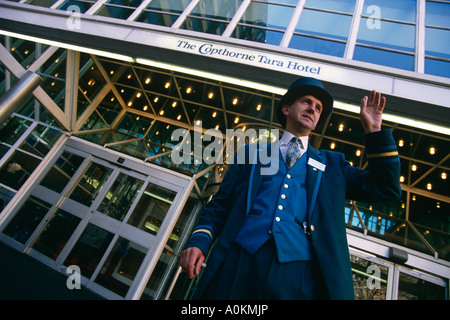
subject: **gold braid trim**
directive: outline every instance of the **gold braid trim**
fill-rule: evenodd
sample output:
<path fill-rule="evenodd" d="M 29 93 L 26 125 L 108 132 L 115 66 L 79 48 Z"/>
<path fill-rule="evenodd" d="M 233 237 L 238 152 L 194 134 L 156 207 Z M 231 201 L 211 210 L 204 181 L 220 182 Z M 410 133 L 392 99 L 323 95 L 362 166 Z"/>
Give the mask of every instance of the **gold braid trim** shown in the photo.
<path fill-rule="evenodd" d="M 393 152 L 389 152 L 374 154 L 369 154 L 368 153 L 367 158 L 376 158 L 383 157 L 398 156 L 398 151 L 391 151 Z"/>

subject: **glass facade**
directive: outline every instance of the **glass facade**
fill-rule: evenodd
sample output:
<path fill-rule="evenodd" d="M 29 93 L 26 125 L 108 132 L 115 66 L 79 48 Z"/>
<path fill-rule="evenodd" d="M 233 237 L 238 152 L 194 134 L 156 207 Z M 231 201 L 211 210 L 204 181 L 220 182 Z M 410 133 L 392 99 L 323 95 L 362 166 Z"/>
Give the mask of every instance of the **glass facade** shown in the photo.
<path fill-rule="evenodd" d="M 151 1 L 151 2 L 138 14 L 137 21 L 164 26 L 171 27 L 175 21 L 179 18 L 180 14 L 185 10 L 190 1 L 188 0 L 183 0 L 179 1 L 175 0 L 168 1 L 160 0 Z"/>
<path fill-rule="evenodd" d="M 275 45 L 279 45 L 282 39 L 294 11 L 295 7 L 291 5 L 270 3 L 263 1 L 252 1 L 247 8 L 242 16 L 233 33 L 233 37 Z"/>
<path fill-rule="evenodd" d="M 406 70 L 414 71 L 414 54 L 416 46 L 416 1 L 405 0 L 401 1 L 364 1 L 363 13 L 361 19 L 354 55 L 354 59 L 367 62 L 394 67 Z"/>
<path fill-rule="evenodd" d="M 218 2 L 210 0 L 202 0 L 197 4 L 184 21 L 182 25 L 183 29 L 193 30 L 206 33 L 221 35 L 225 30 L 239 7 L 242 3 L 242 0 L 234 1 L 236 0 L 227 0 Z"/>
<path fill-rule="evenodd" d="M 422 7 L 423 0 L 343 0 L 339 1 L 317 0 L 298 1 L 294 0 L 273 1 L 251 0 L 196 0 L 164 1 L 160 0 L 128 1 L 117 0 L 99 1 L 82 0 L 74 1 L 39 1 L 27 0 L 28 4 L 84 14 L 104 16 L 123 21 L 133 21 L 175 29 L 179 28 L 197 32 L 211 34 L 323 54 L 406 70 L 450 78 L 450 27 L 448 21 L 450 13 L 450 5 L 447 1 L 427 0 Z"/>
<path fill-rule="evenodd" d="M 426 1 L 425 36 L 425 72 L 431 74 L 447 77 L 450 71 L 449 58 L 450 60 L 450 47 L 448 39 L 450 39 L 450 23 L 448 18 L 450 14 L 450 4 L 445 2 L 438 2 Z"/>
<path fill-rule="evenodd" d="M 279 129 L 275 110 L 281 95 L 265 90 L 168 69 L 58 48 L 18 38 L 0 36 L 1 45 L 24 70 L 33 67 L 43 80 L 40 86 L 47 100 L 29 96 L 0 127 L 0 209 L 9 214 L 0 225 L 0 240 L 12 243 L 57 270 L 74 264 L 80 266 L 84 284 L 108 298 L 127 299 L 185 299 L 192 285 L 178 269 L 178 255 L 199 211 L 215 185 L 220 182 L 227 166 L 207 161 L 206 155 L 212 142 L 225 154 L 225 143 L 203 135 L 197 140 L 195 127 L 218 130 L 241 129 L 245 132 L 261 129 Z M 29 1 L 25 3 L 68 12 L 76 6 L 84 14 L 123 24 L 156 25 L 163 30 L 181 32 L 186 31 L 236 39 L 242 44 L 267 45 L 272 49 L 311 52 L 338 59 L 348 59 L 449 78 L 450 74 L 450 42 L 435 39 L 450 39 L 450 5 L 447 1 L 317 0 L 296 1 L 226 0 L 60 1 Z M 384 126 L 393 130 L 402 165 L 401 182 L 403 194 L 400 200 L 382 204 L 362 203 L 347 199 L 345 216 L 348 230 L 375 243 L 390 243 L 422 257 L 432 266 L 443 265 L 449 270 L 450 196 L 447 177 L 450 171 L 449 134 L 386 120 Z M 423 269 L 417 274 L 407 267 L 401 268 L 386 257 L 367 256 L 357 251 L 371 249 L 362 247 L 351 253 L 355 290 L 358 299 L 448 299 L 448 277 L 434 274 L 432 267 Z M 367 162 L 361 125 L 357 114 L 336 108 L 322 129 L 313 133 L 309 141 L 316 148 L 341 151 L 354 166 L 365 167 Z M 18 79 L 6 64 L 0 63 L 0 96 L 8 91 Z M 201 150 L 202 157 L 188 152 L 189 161 L 177 163 L 172 157 L 182 139 L 188 151 Z M 59 113 L 72 114 L 69 131 L 60 124 Z M 127 160 L 135 167 L 127 167 Z"/>
<path fill-rule="evenodd" d="M 355 1 L 307 1 L 295 28 L 291 42 L 288 47 L 340 57 L 344 57 L 346 45 L 350 31 L 355 3 Z"/>

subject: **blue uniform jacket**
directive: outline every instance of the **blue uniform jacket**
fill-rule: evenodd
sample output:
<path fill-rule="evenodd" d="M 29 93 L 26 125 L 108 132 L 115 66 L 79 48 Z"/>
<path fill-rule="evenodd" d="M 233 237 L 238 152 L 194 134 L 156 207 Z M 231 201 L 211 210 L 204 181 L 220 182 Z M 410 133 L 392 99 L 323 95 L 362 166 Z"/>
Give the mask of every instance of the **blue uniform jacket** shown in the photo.
<path fill-rule="evenodd" d="M 353 283 L 346 232 L 344 209 L 346 198 L 369 203 L 394 200 L 400 197 L 401 191 L 399 179 L 400 173 L 400 163 L 396 146 L 390 129 L 364 135 L 369 168 L 365 170 L 350 165 L 342 153 L 322 150 L 316 150 L 309 145 L 308 149 L 307 184 L 308 212 L 312 242 L 327 288 L 330 299 L 354 299 Z M 259 163 L 231 164 L 218 191 L 213 198 L 205 207 L 194 230 L 185 247 L 198 247 L 207 255 L 213 243 L 216 242 L 207 262 L 207 266 L 199 281 L 195 296 L 200 297 L 204 289 L 222 262 L 243 224 L 263 177 L 260 169 L 263 165 Z"/>

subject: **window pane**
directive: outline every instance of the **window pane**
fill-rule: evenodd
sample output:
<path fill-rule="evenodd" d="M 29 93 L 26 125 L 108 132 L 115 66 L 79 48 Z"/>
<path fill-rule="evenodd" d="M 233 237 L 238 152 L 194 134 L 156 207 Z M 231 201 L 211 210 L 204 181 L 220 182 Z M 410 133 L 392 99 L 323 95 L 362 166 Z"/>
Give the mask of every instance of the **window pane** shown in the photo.
<path fill-rule="evenodd" d="M 362 17 L 359 29 L 357 43 L 372 45 L 391 49 L 414 52 L 415 44 L 415 26 L 392 22 L 384 21 L 380 21 L 379 29 L 376 25 L 372 25 L 372 20 Z"/>
<path fill-rule="evenodd" d="M 56 260 L 77 226 L 81 219 L 75 216 L 70 214 L 60 208 L 57 213 L 53 217 L 47 224 L 37 240 L 33 245 L 33 248 L 54 260 Z"/>
<path fill-rule="evenodd" d="M 436 26 L 450 28 L 450 3 L 443 3 L 426 1 L 426 9 L 425 13 L 426 25 Z"/>
<path fill-rule="evenodd" d="M 386 300 L 387 289 L 388 269 L 387 267 L 356 256 L 351 256 L 351 260 L 355 297 L 356 300 Z"/>
<path fill-rule="evenodd" d="M 182 13 L 186 7 L 191 1 L 192 0 L 154 0 L 152 1 L 151 1 L 147 8 L 148 9 L 152 9 L 161 11 L 178 13 Z"/>
<path fill-rule="evenodd" d="M 141 140 L 137 141 L 131 141 L 127 143 L 124 143 L 110 146 L 110 148 L 126 154 L 132 155 L 132 156 L 143 160 L 148 157 L 149 153 L 150 144 L 146 142 L 144 141 L 146 140 Z"/>
<path fill-rule="evenodd" d="M 356 60 L 392 67 L 413 71 L 414 69 L 414 56 L 392 52 L 382 50 L 356 46 L 354 53 L 353 59 Z"/>
<path fill-rule="evenodd" d="M 167 257 L 172 255 L 167 249 L 164 249 L 154 269 L 143 293 L 140 298 L 142 300 L 156 300 L 158 290 L 162 283 L 164 278 L 167 275 L 168 265 Z"/>
<path fill-rule="evenodd" d="M 11 148 L 11 147 L 5 144 L 0 143 L 0 160 Z"/>
<path fill-rule="evenodd" d="M 448 249 L 448 245 L 450 242 L 450 235 L 448 225 L 448 223 L 443 225 L 439 228 L 435 228 L 426 226 L 426 227 L 420 224 L 412 223 L 416 229 L 427 242 L 438 252 L 439 259 L 445 259 L 446 261 L 450 261 L 450 253 Z M 439 202 L 439 205 L 443 212 L 447 214 L 447 218 L 448 220 L 449 203 Z M 430 254 L 430 250 L 426 251 L 426 249 L 422 247 L 421 251 Z M 435 200 L 429 202 L 434 202 L 433 205 L 436 206 L 436 200 L 432 199 Z"/>
<path fill-rule="evenodd" d="M 66 75 L 66 67 L 67 49 L 60 48 L 53 53 L 51 57 L 44 62 L 39 70 L 44 74 L 56 78 L 65 79 Z"/>
<path fill-rule="evenodd" d="M 102 213 L 118 220 L 122 221 L 129 209 L 133 203 L 143 184 L 143 181 L 127 175 L 120 173 L 107 194 L 99 206 L 97 210 Z"/>
<path fill-rule="evenodd" d="M 441 61 L 432 59 L 427 59 L 426 57 L 425 62 L 425 73 L 434 75 L 439 76 L 447 77 L 450 78 L 450 62 L 445 61 Z"/>
<path fill-rule="evenodd" d="M 48 153 L 55 143 L 60 136 L 61 132 L 57 130 L 44 126 L 38 125 L 19 147 L 23 150 L 34 154 L 38 156 L 43 157 Z"/>
<path fill-rule="evenodd" d="M 147 131 L 150 126 L 152 121 L 150 118 L 142 117 L 137 117 L 131 113 L 127 113 L 123 118 L 123 119 L 118 126 L 117 130 L 120 132 L 136 137 L 142 138 Z"/>
<path fill-rule="evenodd" d="M 145 11 L 138 17 L 137 21 L 142 22 L 144 22 L 157 25 L 166 26 L 170 27 L 178 18 L 178 15 L 162 14 L 163 13 L 149 12 Z"/>
<path fill-rule="evenodd" d="M 244 26 L 237 26 L 233 34 L 233 37 L 236 38 L 259 42 L 269 44 L 275 45 L 279 45 L 283 37 L 283 33 L 264 29 Z"/>
<path fill-rule="evenodd" d="M 384 19 L 390 19 L 411 22 L 415 22 L 416 18 L 416 0 L 394 0 L 396 1 L 388 0 L 365 0 L 364 3 L 363 14 L 375 17 L 374 15 L 379 12 L 373 10 L 379 10 L 380 17 Z M 377 6 L 379 9 L 374 8 L 373 6 Z"/>
<path fill-rule="evenodd" d="M 156 235 L 177 193 L 175 192 L 150 183 L 133 211 L 128 221 L 129 224 L 154 235 Z"/>
<path fill-rule="evenodd" d="M 26 200 L 26 201 L 23 205 L 19 210 L 12 220 L 7 226 L 3 232 L 4 234 L 21 243 L 25 244 L 36 228 L 39 225 L 43 218 L 47 213 L 51 206 L 51 205 L 41 200 L 32 196 Z"/>
<path fill-rule="evenodd" d="M 21 187 L 39 164 L 41 160 L 24 153 L 18 150 L 16 150 L 7 162 L 3 166 L 0 170 L 0 183 L 1 183 L 14 189 L 17 190 Z"/>
<path fill-rule="evenodd" d="M 227 23 L 217 22 L 219 21 L 213 21 L 201 19 L 187 18 L 183 24 L 181 28 L 185 29 L 212 34 L 221 35 L 225 30 L 227 26 Z"/>
<path fill-rule="evenodd" d="M 355 4 L 355 0 L 341 0 L 337 1 L 333 0 L 307 0 L 306 3 L 305 7 L 309 7 L 329 10 L 336 11 L 351 13 L 353 13 Z"/>
<path fill-rule="evenodd" d="M 124 6 L 133 7 L 137 7 L 143 2 L 140 0 L 108 0 L 107 3 L 112 4 Z"/>
<path fill-rule="evenodd" d="M 114 95 L 111 91 L 97 107 L 95 112 L 93 112 L 89 118 L 83 125 L 82 130 L 91 130 L 96 129 L 107 128 L 116 118 L 122 110 L 120 103 L 118 103 L 114 96 Z"/>
<path fill-rule="evenodd" d="M 107 83 L 105 79 L 100 76 L 100 72 L 98 68 L 95 64 L 92 58 L 88 54 L 81 53 L 80 56 L 79 79 L 79 83 L 78 83 L 80 90 L 84 93 L 78 95 L 77 112 L 77 116 L 80 117 L 90 104 L 90 103 L 104 87 Z"/>
<path fill-rule="evenodd" d="M 65 84 L 65 79 L 59 78 L 61 77 L 55 78 L 52 76 L 45 76 L 41 74 L 41 75 L 43 79 L 41 86 L 45 91 L 52 99 L 58 106 L 62 111 L 64 110 Z"/>
<path fill-rule="evenodd" d="M 35 112 L 36 110 L 39 114 L 39 109 L 43 109 L 46 110 L 34 96 L 30 95 L 15 109 L 15 113 L 19 114 L 29 118 L 34 118 L 35 116 Z M 54 119 L 50 119 L 40 116 L 39 115 L 39 120 L 44 123 L 51 125 L 57 125 L 56 121 Z M 49 120 L 51 121 L 46 121 Z"/>
<path fill-rule="evenodd" d="M 332 41 L 314 38 L 297 35 L 293 35 L 289 47 L 307 51 L 325 54 L 334 56 L 343 57 L 345 50 L 345 43 L 343 43 Z"/>
<path fill-rule="evenodd" d="M 252 2 L 247 9 L 241 19 L 241 22 L 254 25 L 280 29 L 285 30 L 290 21 L 294 8 L 290 7 L 276 5 L 256 2 Z"/>
<path fill-rule="evenodd" d="M 188 200 L 180 215 L 174 228 L 165 246 L 165 248 L 161 254 L 153 272 L 140 299 L 143 300 L 149 300 L 162 299 L 167 294 L 168 286 L 170 285 L 170 281 L 166 281 L 173 278 L 170 276 L 168 277 L 169 273 L 173 274 L 178 269 L 171 263 L 178 257 L 173 253 L 177 251 L 182 243 L 179 242 L 180 237 L 187 232 L 186 228 L 198 200 L 189 199 Z M 180 288 L 179 285 L 180 281 L 177 281 L 178 286 L 175 286 L 170 299 L 180 300 L 184 299 L 186 287 Z M 164 290 L 160 292 L 158 289 L 164 284 Z M 187 287 L 192 282 L 188 280 L 188 281 L 182 283 L 187 283 Z M 186 278 L 183 273 L 179 278 Z M 155 294 L 159 291 L 159 297 Z"/>
<path fill-rule="evenodd" d="M 114 246 L 96 278 L 95 282 L 116 293 L 123 297 L 125 297 L 131 284 L 134 279 L 148 250 L 147 249 L 128 240 L 120 237 Z"/>
<path fill-rule="evenodd" d="M 297 5 L 298 1 L 299 0 L 280 0 L 276 1 L 277 3 L 284 4 L 293 5 Z"/>
<path fill-rule="evenodd" d="M 233 17 L 239 7 L 242 3 L 242 0 L 223 0 L 219 1 L 215 0 L 201 0 L 197 5 L 192 11 L 189 15 L 204 17 L 212 18 L 230 21 Z"/>
<path fill-rule="evenodd" d="M 40 183 L 43 186 L 47 188 L 56 192 L 61 193 L 64 188 L 70 180 L 75 172 L 79 167 L 84 159 L 83 157 L 64 151 L 60 157 L 55 163 Z"/>
<path fill-rule="evenodd" d="M 450 59 L 450 30 L 436 29 L 430 28 L 426 28 L 425 35 L 425 51 L 426 55 L 429 55 L 442 58 Z"/>
<path fill-rule="evenodd" d="M 25 68 L 27 69 L 30 62 L 36 55 L 36 43 L 17 38 L 10 38 L 10 40 L 2 43 L 9 42 L 11 44 L 9 50 L 10 54 Z M 11 80 L 11 85 L 14 85 L 18 79 L 12 75 Z"/>
<path fill-rule="evenodd" d="M 3 210 L 13 197 L 14 197 L 15 193 L 5 188 L 0 186 L 0 212 Z"/>
<path fill-rule="evenodd" d="M 345 40 L 347 39 L 352 17 L 344 15 L 305 9 L 302 13 L 299 21 L 296 27 L 295 31 L 312 35 L 325 37 L 329 37 L 341 40 Z"/>
<path fill-rule="evenodd" d="M 184 10 L 191 0 L 153 0 L 142 13 L 138 18 L 137 21 L 153 24 L 165 26 L 172 26 L 179 16 Z"/>
<path fill-rule="evenodd" d="M 111 173 L 112 169 L 104 167 L 96 163 L 90 163 L 88 167 L 79 181 L 77 185 L 69 196 L 69 198 L 79 202 L 87 206 L 90 206 L 95 198 L 102 188 L 105 182 Z"/>
<path fill-rule="evenodd" d="M 64 2 L 61 7 L 57 8 L 60 10 L 62 10 L 67 11 L 67 10 L 70 6 L 75 5 L 79 8 L 81 13 L 85 13 L 87 11 L 92 7 L 93 3 L 94 2 L 89 2 L 69 0 Z"/>
<path fill-rule="evenodd" d="M 91 277 L 112 239 L 114 235 L 111 233 L 92 224 L 88 224 L 88 225 L 64 262 L 64 266 L 77 265 L 80 269 L 81 275 L 87 278 Z"/>
<path fill-rule="evenodd" d="M 446 300 L 446 292 L 445 287 L 437 285 L 410 275 L 400 272 L 400 278 L 398 291 L 398 300 Z"/>
<path fill-rule="evenodd" d="M 21 136 L 28 128 L 32 123 L 31 121 L 27 120 L 17 117 L 10 117 L 0 125 L 0 133 L 1 141 L 10 145 L 13 145 Z"/>
<path fill-rule="evenodd" d="M 56 4 L 57 0 L 33 0 L 27 3 L 30 4 L 31 4 L 44 7 L 51 7 L 55 2 Z"/>
<path fill-rule="evenodd" d="M 107 3 L 95 14 L 99 15 L 117 18 L 122 19 L 127 19 L 141 3 L 141 0 L 108 0 Z M 113 6 L 108 5 L 112 4 Z"/>
<path fill-rule="evenodd" d="M 95 14 L 98 15 L 115 18 L 120 19 L 126 19 L 133 13 L 135 9 L 124 8 L 120 7 L 110 6 L 104 6 Z"/>

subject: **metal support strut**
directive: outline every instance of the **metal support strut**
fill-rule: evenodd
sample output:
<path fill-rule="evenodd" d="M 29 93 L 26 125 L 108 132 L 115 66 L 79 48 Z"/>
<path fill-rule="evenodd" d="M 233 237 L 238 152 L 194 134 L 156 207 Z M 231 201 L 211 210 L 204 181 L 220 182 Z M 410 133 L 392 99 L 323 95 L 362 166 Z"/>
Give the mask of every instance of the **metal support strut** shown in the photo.
<path fill-rule="evenodd" d="M 12 87 L 0 98 L 0 124 L 4 122 L 14 111 L 26 97 L 30 95 L 38 86 L 43 79 L 37 74 L 33 72 L 27 71 L 23 77 Z"/>

